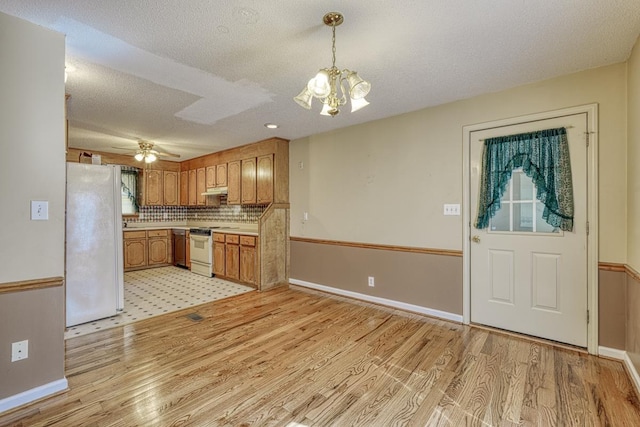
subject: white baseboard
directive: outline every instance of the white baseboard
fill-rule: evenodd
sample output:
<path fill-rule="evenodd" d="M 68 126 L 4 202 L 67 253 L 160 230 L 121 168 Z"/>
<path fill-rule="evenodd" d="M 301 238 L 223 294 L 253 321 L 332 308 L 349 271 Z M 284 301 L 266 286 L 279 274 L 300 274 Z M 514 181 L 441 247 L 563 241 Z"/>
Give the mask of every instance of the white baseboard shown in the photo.
<path fill-rule="evenodd" d="M 68 389 L 68 380 L 65 378 L 46 384 L 0 400 L 0 413 L 7 411 L 57 393 Z"/>
<path fill-rule="evenodd" d="M 399 309 L 409 311 L 456 322 L 462 323 L 463 319 L 462 315 L 447 312 L 406 303 L 368 295 L 327 286 L 290 278 L 289 281 L 292 284 L 321 291 L 348 297 L 374 303 Z"/>
<path fill-rule="evenodd" d="M 604 347 L 600 346 L 598 350 L 599 351 L 599 355 L 615 359 L 620 360 L 624 363 L 631 377 L 632 382 L 635 386 L 638 393 L 640 394 L 640 375 L 637 370 L 635 366 L 629 357 L 626 351 Z"/>

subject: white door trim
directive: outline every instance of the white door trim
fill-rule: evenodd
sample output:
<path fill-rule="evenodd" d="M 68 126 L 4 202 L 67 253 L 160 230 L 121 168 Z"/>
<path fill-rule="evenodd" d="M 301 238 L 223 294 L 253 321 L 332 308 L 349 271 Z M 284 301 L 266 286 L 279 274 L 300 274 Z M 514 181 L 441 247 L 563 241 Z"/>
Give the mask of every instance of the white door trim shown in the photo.
<path fill-rule="evenodd" d="M 587 326 L 587 349 L 590 354 L 598 354 L 598 186 L 598 103 L 584 105 L 483 123 L 463 126 L 463 278 L 463 322 L 469 325 L 471 308 L 470 251 L 471 220 L 470 197 L 470 144 L 472 132 L 571 115 L 587 113 L 587 127 L 589 134 L 589 145 L 587 151 L 587 215 L 589 226 L 589 233 L 587 237 L 587 307 L 589 311 L 589 322 Z"/>

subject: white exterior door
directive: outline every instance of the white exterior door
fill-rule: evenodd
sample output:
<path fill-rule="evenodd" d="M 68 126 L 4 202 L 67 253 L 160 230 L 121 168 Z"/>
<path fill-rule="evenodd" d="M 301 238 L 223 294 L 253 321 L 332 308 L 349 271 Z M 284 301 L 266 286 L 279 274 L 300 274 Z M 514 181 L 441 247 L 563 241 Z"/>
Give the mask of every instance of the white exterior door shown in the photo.
<path fill-rule="evenodd" d="M 470 318 L 472 322 L 583 347 L 587 346 L 587 142 L 587 113 L 573 115 L 471 132 L 469 151 L 469 188 L 471 224 L 470 233 Z M 521 170 L 515 170 L 501 202 L 501 208 L 492 219 L 488 228 L 480 230 L 473 227 L 477 214 L 482 150 L 484 139 L 559 127 L 566 127 L 571 161 L 574 201 L 574 230 L 570 232 L 552 228 L 542 218 L 543 204 L 536 200 L 536 190 L 531 180 Z"/>

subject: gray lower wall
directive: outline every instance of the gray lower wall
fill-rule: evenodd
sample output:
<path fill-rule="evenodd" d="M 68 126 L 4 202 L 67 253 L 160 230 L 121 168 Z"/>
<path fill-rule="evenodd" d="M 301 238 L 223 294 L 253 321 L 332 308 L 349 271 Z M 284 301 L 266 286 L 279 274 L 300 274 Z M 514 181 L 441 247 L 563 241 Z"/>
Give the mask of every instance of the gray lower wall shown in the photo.
<path fill-rule="evenodd" d="M 463 270 L 462 257 L 365 248 L 306 242 L 291 240 L 290 278 L 340 289 L 392 300 L 455 314 L 462 315 L 462 274 Z M 368 276 L 375 277 L 375 287 L 368 287 Z"/>
<path fill-rule="evenodd" d="M 626 302 L 626 273 L 623 271 L 615 271 L 599 270 L 599 286 L 598 311 L 599 323 L 598 327 L 599 341 L 600 346 L 621 350 L 625 350 L 626 330 L 625 308 Z"/>
<path fill-rule="evenodd" d="M 0 367 L 0 400 L 20 393 L 64 378 L 64 332 L 65 328 L 64 309 L 65 300 L 63 286 L 1 294 L 0 303 L 0 318 L 2 322 L 0 329 L 0 341 L 3 345 L 0 354 L 2 361 Z M 28 340 L 28 358 L 11 363 L 11 343 Z"/>
<path fill-rule="evenodd" d="M 461 315 L 463 302 L 462 291 L 463 259 L 457 256 L 417 253 L 297 241 L 293 239 L 291 243 L 290 278 L 371 296 L 378 297 Z M 640 369 L 640 309 L 640 283 L 623 271 L 599 270 L 599 345 L 614 349 L 625 350 Z M 368 276 L 375 276 L 375 288 L 370 288 L 367 283 Z"/>

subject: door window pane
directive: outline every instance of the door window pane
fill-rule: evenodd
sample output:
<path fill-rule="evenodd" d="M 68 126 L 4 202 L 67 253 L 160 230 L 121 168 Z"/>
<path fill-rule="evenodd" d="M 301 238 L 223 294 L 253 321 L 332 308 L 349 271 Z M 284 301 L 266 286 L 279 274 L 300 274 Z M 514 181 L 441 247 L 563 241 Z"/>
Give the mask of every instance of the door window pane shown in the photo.
<path fill-rule="evenodd" d="M 560 233 L 558 228 L 551 226 L 542 219 L 542 214 L 544 210 L 544 205 L 535 197 L 536 191 L 535 186 L 530 178 L 521 169 L 517 169 L 512 172 L 512 177 L 501 199 L 501 208 L 490 221 L 490 232 L 544 233 Z"/>

